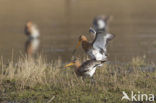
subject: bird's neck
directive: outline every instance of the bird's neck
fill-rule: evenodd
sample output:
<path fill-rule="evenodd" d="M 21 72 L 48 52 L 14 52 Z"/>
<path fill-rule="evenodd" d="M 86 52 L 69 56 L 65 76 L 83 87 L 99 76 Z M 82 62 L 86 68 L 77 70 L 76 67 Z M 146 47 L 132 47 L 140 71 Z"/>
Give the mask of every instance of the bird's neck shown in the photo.
<path fill-rule="evenodd" d="M 91 47 L 91 43 L 87 40 L 83 40 L 82 43 L 82 48 L 87 52 L 90 47 Z"/>
<path fill-rule="evenodd" d="M 77 69 L 81 66 L 80 62 L 76 62 L 75 65 L 76 69 Z"/>
<path fill-rule="evenodd" d="M 96 31 L 96 34 L 103 33 L 107 32 L 106 28 L 102 29 L 100 29 Z"/>

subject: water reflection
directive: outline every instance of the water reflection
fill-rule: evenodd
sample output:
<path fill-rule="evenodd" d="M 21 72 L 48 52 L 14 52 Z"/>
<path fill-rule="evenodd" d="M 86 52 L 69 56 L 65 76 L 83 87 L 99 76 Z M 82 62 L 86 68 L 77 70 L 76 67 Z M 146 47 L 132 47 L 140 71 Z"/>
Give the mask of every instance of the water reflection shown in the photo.
<path fill-rule="evenodd" d="M 39 38 L 40 34 L 36 24 L 35 25 L 32 21 L 28 21 L 26 24 L 25 29 L 25 34 L 27 37 L 28 38 L 25 44 L 25 48 L 26 54 L 29 56 L 27 57 L 32 57 L 36 54 L 39 47 L 40 42 Z"/>

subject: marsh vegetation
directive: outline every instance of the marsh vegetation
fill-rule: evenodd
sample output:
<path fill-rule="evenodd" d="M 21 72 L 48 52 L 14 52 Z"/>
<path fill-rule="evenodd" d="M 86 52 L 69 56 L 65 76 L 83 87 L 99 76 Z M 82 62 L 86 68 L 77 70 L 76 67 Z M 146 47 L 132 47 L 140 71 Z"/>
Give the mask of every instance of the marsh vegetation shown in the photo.
<path fill-rule="evenodd" d="M 18 62 L 10 61 L 7 65 L 3 64 L 3 60 L 1 58 L 0 67 L 0 102 L 3 103 L 11 102 L 18 103 L 59 103 L 63 102 L 66 103 L 88 103 L 90 100 L 93 103 L 121 103 L 121 100 L 122 95 L 122 91 L 131 92 L 132 90 L 135 92 L 140 91 L 143 93 L 151 93 L 156 94 L 156 73 L 155 68 L 156 68 L 155 64 L 151 63 L 147 63 L 146 59 L 143 57 L 137 57 L 132 59 L 129 63 L 125 64 L 120 64 L 116 62 L 112 63 L 106 63 L 101 67 L 97 69 L 93 79 L 95 79 L 94 83 L 90 82 L 90 78 L 83 79 L 76 76 L 73 67 L 64 69 L 64 65 L 61 60 L 62 59 L 55 60 L 48 64 L 46 63 L 46 59 L 40 56 L 36 59 L 33 59 L 25 57 L 20 57 Z M 122 101 L 124 103 L 128 101 Z"/>

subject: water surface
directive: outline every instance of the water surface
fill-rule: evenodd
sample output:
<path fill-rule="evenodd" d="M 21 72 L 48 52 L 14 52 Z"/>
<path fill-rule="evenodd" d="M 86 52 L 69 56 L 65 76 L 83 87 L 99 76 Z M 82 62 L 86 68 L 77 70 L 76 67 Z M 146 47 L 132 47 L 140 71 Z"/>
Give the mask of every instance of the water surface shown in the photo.
<path fill-rule="evenodd" d="M 88 36 L 88 30 L 94 17 L 101 14 L 110 15 L 114 18 L 109 22 L 109 31 L 117 36 L 110 44 L 108 52 L 109 52 L 109 58 L 112 62 L 116 60 L 125 62 L 131 60 L 132 57 L 141 56 L 146 55 L 147 59 L 154 61 L 156 60 L 156 6 L 155 7 L 156 1 L 154 0 L 0 0 L 0 55 L 3 56 L 6 62 L 11 56 L 13 53 L 15 58 L 24 53 L 24 45 L 26 38 L 23 31 L 26 20 L 31 20 L 35 22 L 39 26 L 41 34 L 40 40 L 41 39 L 40 52 L 46 56 L 50 60 L 60 57 L 64 60 L 70 60 L 72 51 L 77 42 L 77 39 L 79 35 L 83 34 Z M 85 55 L 81 48 L 76 55 Z"/>

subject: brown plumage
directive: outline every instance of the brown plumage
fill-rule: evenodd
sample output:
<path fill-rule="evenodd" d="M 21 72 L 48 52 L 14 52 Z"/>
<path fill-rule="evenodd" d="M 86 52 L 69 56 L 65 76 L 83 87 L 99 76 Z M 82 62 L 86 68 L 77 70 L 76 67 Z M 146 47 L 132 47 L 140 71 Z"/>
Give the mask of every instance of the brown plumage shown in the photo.
<path fill-rule="evenodd" d="M 25 34 L 28 38 L 25 44 L 25 48 L 26 54 L 30 57 L 32 57 L 36 52 L 39 46 L 39 38 L 38 40 L 39 35 L 39 31 L 35 24 L 30 21 L 28 21 L 25 26 L 24 33 L 25 31 Z"/>
<path fill-rule="evenodd" d="M 89 58 L 94 59 L 100 61 L 105 61 L 106 59 L 106 54 L 100 51 L 101 50 L 97 50 L 93 47 L 94 39 L 93 42 L 89 42 L 87 38 L 85 37 L 87 36 L 81 35 L 79 38 L 78 44 L 77 44 L 76 48 L 73 53 L 74 53 L 79 46 L 82 45 L 82 48 L 85 52 L 86 53 L 88 54 Z M 100 59 L 99 60 L 99 55 L 100 57 Z M 105 58 L 103 59 L 101 59 L 101 58 Z"/>
<path fill-rule="evenodd" d="M 24 31 L 27 36 L 30 36 L 31 35 L 31 31 L 32 23 L 31 21 L 28 21 L 25 26 L 25 27 Z"/>
<path fill-rule="evenodd" d="M 92 43 L 90 43 L 86 37 L 87 36 L 81 35 L 79 38 L 79 43 L 80 41 L 82 43 L 82 47 L 85 52 L 88 52 L 92 47 Z"/>
<path fill-rule="evenodd" d="M 108 16 L 100 16 L 96 17 L 93 21 L 93 24 L 89 31 L 89 32 L 94 34 L 94 40 L 91 42 L 89 42 L 87 38 L 83 35 L 80 36 L 79 39 L 78 43 L 75 50 L 72 52 L 75 53 L 77 49 L 81 44 L 83 49 L 87 54 L 88 54 L 91 59 L 94 59 L 98 61 L 103 61 L 107 60 L 107 47 L 108 41 L 109 41 L 114 38 L 114 35 L 107 32 L 107 22 L 109 18 Z"/>
<path fill-rule="evenodd" d="M 66 67 L 72 66 L 72 64 L 75 68 L 75 71 L 78 77 L 79 76 L 87 76 L 92 77 L 94 74 L 97 66 L 101 65 L 103 62 L 94 60 L 88 60 L 86 61 L 81 65 L 79 60 L 77 59 L 75 60 L 74 60 L 70 63 L 65 66 Z"/>

